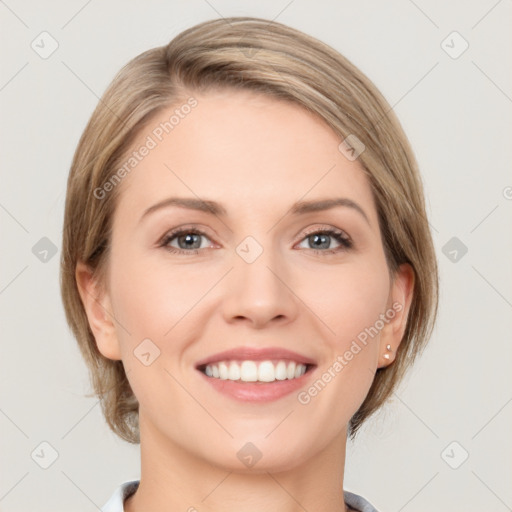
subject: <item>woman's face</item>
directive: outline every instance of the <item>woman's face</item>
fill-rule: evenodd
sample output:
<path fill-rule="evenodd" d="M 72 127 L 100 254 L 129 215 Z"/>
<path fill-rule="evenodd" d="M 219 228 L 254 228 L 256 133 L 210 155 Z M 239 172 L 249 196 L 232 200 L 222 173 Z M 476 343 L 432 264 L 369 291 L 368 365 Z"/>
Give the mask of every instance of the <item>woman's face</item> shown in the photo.
<path fill-rule="evenodd" d="M 141 437 L 160 450 L 180 450 L 218 466 L 241 470 L 257 462 L 254 470 L 288 470 L 330 447 L 344 447 L 347 424 L 365 398 L 377 368 L 388 363 L 382 356 L 389 342 L 395 352 L 405 325 L 410 275 L 403 271 L 391 282 L 385 257 L 371 188 L 357 160 L 352 161 L 338 149 L 341 141 L 323 122 L 295 105 L 253 93 L 228 91 L 196 95 L 197 105 L 182 112 L 167 134 L 162 127 L 180 105 L 164 110 L 143 129 L 132 149 L 149 148 L 119 185 L 121 194 L 114 218 L 107 294 L 99 299 L 108 312 L 101 328 L 93 327 L 98 346 L 105 356 L 122 360 L 140 407 Z M 323 209 L 329 201 L 342 200 L 338 205 Z M 304 369 L 297 365 L 306 363 L 307 372 L 295 379 Z"/>

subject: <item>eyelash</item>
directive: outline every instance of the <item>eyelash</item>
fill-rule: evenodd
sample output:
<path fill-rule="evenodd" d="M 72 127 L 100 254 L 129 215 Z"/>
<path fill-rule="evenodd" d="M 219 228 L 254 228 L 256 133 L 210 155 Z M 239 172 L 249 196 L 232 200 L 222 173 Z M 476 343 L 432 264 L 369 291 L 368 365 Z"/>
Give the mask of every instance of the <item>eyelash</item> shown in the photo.
<path fill-rule="evenodd" d="M 340 247 L 333 249 L 320 250 L 318 249 L 308 249 L 316 254 L 320 254 L 324 255 L 329 254 L 334 254 L 342 251 L 346 251 L 353 248 L 353 241 L 342 231 L 331 228 L 322 229 L 316 228 L 316 229 L 306 232 L 300 241 L 307 239 L 310 235 L 318 234 L 327 235 L 333 238 L 340 243 Z M 180 228 L 166 234 L 159 245 L 169 252 L 174 254 L 191 255 L 198 254 L 201 249 L 184 250 L 175 248 L 168 245 L 172 240 L 184 234 L 193 234 L 209 238 L 208 235 L 201 231 L 193 228 Z"/>

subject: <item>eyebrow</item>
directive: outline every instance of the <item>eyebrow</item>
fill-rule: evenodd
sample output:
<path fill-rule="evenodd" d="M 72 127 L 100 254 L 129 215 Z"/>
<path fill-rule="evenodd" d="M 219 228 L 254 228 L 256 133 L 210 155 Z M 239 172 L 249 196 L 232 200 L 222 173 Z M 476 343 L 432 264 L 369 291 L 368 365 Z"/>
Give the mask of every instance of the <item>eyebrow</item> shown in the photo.
<path fill-rule="evenodd" d="M 146 209 L 140 218 L 139 222 L 152 213 L 160 209 L 173 206 L 210 213 L 217 216 L 227 216 L 227 211 L 222 205 L 214 201 L 193 198 L 175 197 L 170 197 L 159 202 Z M 302 215 L 308 213 L 330 210 L 337 207 L 347 207 L 353 209 L 363 216 L 367 223 L 370 224 L 368 216 L 360 205 L 352 200 L 347 198 L 331 198 L 325 199 L 295 202 L 290 209 L 290 213 L 294 216 Z"/>

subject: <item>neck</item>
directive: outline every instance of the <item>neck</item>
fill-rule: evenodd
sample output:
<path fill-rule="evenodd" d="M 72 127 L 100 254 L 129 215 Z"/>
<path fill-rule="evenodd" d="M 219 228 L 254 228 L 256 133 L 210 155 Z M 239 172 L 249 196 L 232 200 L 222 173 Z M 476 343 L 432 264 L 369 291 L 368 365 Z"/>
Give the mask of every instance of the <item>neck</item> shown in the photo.
<path fill-rule="evenodd" d="M 137 512 L 148 510 L 155 512 L 166 512 L 170 510 L 180 510 L 190 512 L 247 512 L 257 510 L 268 512 L 302 512 L 306 510 L 321 510 L 325 512 L 344 512 L 348 509 L 343 500 L 343 482 L 346 446 L 346 428 L 319 453 L 314 454 L 300 464 L 283 471 L 273 471 L 272 467 L 265 468 L 262 463 L 249 470 L 243 471 L 217 466 L 182 449 L 165 438 L 153 427 L 145 424 L 141 416 L 140 421 L 141 455 L 141 476 L 138 491 L 125 501 L 125 512 Z"/>

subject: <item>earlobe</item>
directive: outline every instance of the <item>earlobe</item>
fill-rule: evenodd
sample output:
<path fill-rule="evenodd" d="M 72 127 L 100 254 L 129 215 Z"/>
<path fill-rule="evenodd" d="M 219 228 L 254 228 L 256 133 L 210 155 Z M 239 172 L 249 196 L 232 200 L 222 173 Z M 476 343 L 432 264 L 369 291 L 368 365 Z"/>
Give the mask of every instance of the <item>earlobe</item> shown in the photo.
<path fill-rule="evenodd" d="M 95 338 L 98 349 L 102 355 L 110 359 L 117 360 L 121 360 L 121 353 L 115 327 L 115 322 L 112 311 L 109 295 L 97 283 L 90 268 L 82 262 L 78 262 L 76 267 L 75 276 L 82 303 L 86 312 L 91 330 Z"/>
<path fill-rule="evenodd" d="M 407 324 L 408 316 L 414 293 L 415 274 L 413 268 L 408 264 L 402 264 L 396 272 L 394 280 L 391 287 L 386 316 L 390 319 L 381 332 L 379 347 L 379 353 L 378 368 L 387 366 L 395 360 L 397 351 L 404 335 Z"/>

